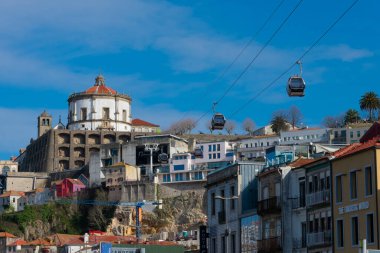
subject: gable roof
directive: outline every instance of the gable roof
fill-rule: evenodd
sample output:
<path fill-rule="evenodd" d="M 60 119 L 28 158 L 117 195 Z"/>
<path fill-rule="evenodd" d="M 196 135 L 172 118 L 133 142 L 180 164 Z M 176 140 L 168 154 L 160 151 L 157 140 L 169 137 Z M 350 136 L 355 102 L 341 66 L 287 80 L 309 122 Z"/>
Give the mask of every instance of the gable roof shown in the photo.
<path fill-rule="evenodd" d="M 7 245 L 8 246 L 18 246 L 29 245 L 25 240 L 19 239 Z"/>
<path fill-rule="evenodd" d="M 0 237 L 3 238 L 3 237 L 10 238 L 18 238 L 16 236 L 7 232 L 0 232 Z"/>
<path fill-rule="evenodd" d="M 315 161 L 315 159 L 310 159 L 301 157 L 297 159 L 289 164 L 290 167 L 295 168 L 301 167 L 307 164 L 311 163 Z"/>
<path fill-rule="evenodd" d="M 132 125 L 135 126 L 140 126 L 155 127 L 159 127 L 159 125 L 154 124 L 137 118 L 132 120 Z"/>
<path fill-rule="evenodd" d="M 372 125 L 365 133 L 361 138 L 360 141 L 362 143 L 369 141 L 371 139 L 372 139 L 377 136 L 380 136 L 380 123 L 378 120 L 376 123 L 375 121 Z"/>
<path fill-rule="evenodd" d="M 17 196 L 25 196 L 25 193 L 20 191 L 7 191 L 0 195 L 0 197 L 4 197 Z"/>

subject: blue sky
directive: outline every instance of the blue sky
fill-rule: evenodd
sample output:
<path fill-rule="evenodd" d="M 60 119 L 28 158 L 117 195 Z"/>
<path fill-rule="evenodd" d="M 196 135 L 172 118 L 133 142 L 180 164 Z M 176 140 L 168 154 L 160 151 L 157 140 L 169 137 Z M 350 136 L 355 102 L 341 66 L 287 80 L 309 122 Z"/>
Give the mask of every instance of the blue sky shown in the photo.
<path fill-rule="evenodd" d="M 93 1 L 9 1 L 0 2 L 2 13 L 0 17 L 0 86 L 2 93 L 0 104 L 0 159 L 7 159 L 37 135 L 37 116 L 45 109 L 52 114 L 56 123 L 60 114 L 66 122 L 67 112 L 67 97 L 73 92 L 82 91 L 93 85 L 95 76 L 101 71 L 106 79 L 106 84 L 120 92 L 129 94 L 133 100 L 131 116 L 159 124 L 165 129 L 173 122 L 185 116 L 197 119 L 205 112 L 210 110 L 212 102 L 218 99 L 271 35 L 298 0 L 286 0 L 269 24 L 224 77 L 217 82 L 213 82 L 261 26 L 280 0 L 266 1 L 141 1 Z M 377 72 L 380 62 L 380 28 L 377 24 L 380 2 L 375 0 L 361 0 L 303 61 L 304 77 L 307 83 L 305 98 L 288 98 L 285 90 L 286 76 L 237 114 L 229 117 L 231 113 L 253 96 L 293 63 L 349 5 L 352 1 L 305 1 L 237 84 L 218 105 L 217 109 L 239 125 L 248 116 L 259 126 L 267 124 L 274 111 L 286 109 L 293 105 L 298 106 L 304 115 L 303 124 L 317 126 L 326 115 L 338 115 L 350 108 L 359 109 L 358 104 L 361 95 L 367 91 L 380 92 L 380 78 Z M 199 122 L 196 131 L 204 131 L 206 122 L 212 115 L 208 115 Z M 291 74 L 298 73 L 296 67 Z"/>

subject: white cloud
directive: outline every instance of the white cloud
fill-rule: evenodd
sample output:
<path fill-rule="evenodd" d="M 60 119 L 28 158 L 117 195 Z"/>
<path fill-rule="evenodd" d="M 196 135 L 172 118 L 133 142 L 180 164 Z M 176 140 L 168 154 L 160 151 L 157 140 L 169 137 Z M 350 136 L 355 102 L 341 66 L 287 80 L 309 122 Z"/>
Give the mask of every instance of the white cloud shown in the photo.
<path fill-rule="evenodd" d="M 375 54 L 374 53 L 366 49 L 361 49 L 353 48 L 348 45 L 344 44 L 340 44 L 338 45 L 334 45 L 330 46 L 324 45 L 317 47 L 313 52 L 312 50 L 312 55 L 310 58 L 314 60 L 340 60 L 346 62 L 351 62 L 359 59 L 371 57 Z"/>

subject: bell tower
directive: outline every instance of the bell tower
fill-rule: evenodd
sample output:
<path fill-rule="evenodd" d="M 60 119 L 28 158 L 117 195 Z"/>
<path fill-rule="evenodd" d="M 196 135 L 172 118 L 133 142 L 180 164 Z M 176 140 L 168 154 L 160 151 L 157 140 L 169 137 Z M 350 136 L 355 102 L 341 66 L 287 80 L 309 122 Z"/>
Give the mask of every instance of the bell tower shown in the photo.
<path fill-rule="evenodd" d="M 52 116 L 50 115 L 45 111 L 38 117 L 38 137 L 40 137 L 41 136 L 52 128 Z"/>

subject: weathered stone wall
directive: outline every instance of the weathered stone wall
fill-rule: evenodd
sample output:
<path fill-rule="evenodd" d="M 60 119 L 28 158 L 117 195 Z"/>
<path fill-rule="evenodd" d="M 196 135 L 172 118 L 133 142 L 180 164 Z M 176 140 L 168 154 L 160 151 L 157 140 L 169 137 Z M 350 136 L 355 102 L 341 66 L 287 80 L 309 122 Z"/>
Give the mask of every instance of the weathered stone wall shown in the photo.
<path fill-rule="evenodd" d="M 17 172 L 13 172 L 7 174 L 6 181 L 6 191 L 29 191 L 33 190 L 37 188 L 44 188 L 49 186 L 49 178 L 47 174 L 45 173 L 31 173 L 27 172 L 23 173 Z"/>

